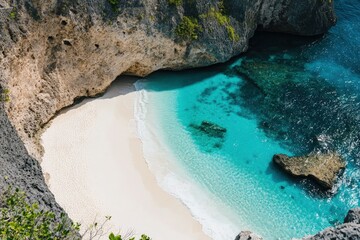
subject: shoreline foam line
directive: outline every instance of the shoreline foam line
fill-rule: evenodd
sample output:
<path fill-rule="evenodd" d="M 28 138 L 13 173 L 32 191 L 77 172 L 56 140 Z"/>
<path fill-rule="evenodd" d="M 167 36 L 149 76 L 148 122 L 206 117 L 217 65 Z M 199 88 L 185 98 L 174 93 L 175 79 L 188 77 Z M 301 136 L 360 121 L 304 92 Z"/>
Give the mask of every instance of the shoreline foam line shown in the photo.
<path fill-rule="evenodd" d="M 133 78 L 121 78 L 113 84 L 103 96 L 95 99 L 86 99 L 82 103 L 68 109 L 57 116 L 42 136 L 42 141 L 45 151 L 42 164 L 43 171 L 50 174 L 49 187 L 58 202 L 65 210 L 73 221 L 82 223 L 82 232 L 96 219 L 100 223 L 108 216 L 112 216 L 111 220 L 105 227 L 105 233 L 112 231 L 116 233 L 121 228 L 123 234 L 130 230 L 139 237 L 143 232 L 155 240 L 210 240 L 203 232 L 200 223 L 193 219 L 188 209 L 179 201 L 160 188 L 154 176 L 144 160 L 142 149 L 142 144 L 136 133 L 136 126 L 134 116 L 134 106 L 136 95 Z M 109 239 L 106 233 L 101 239 Z"/>
<path fill-rule="evenodd" d="M 193 218 L 202 224 L 203 232 L 215 240 L 225 240 L 234 239 L 236 235 L 241 229 L 228 219 L 233 218 L 227 206 L 222 206 L 222 204 L 216 201 L 214 196 L 209 192 L 204 189 L 192 179 L 183 167 L 176 161 L 176 157 L 172 152 L 161 133 L 160 127 L 153 123 L 158 119 L 150 119 L 148 110 L 150 98 L 149 93 L 146 89 L 146 83 L 142 80 L 137 80 L 134 85 L 137 90 L 134 113 L 137 124 L 138 135 L 143 144 L 143 151 L 145 160 L 150 170 L 154 175 L 160 187 L 168 193 L 181 201 L 181 203 L 189 209 Z"/>

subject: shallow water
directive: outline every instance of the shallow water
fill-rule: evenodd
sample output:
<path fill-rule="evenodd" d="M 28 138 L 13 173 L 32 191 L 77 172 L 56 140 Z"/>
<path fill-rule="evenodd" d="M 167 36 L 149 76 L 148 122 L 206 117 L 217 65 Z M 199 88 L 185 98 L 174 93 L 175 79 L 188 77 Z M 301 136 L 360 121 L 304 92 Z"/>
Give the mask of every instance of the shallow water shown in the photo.
<path fill-rule="evenodd" d="M 146 107 L 146 124 L 153 136 L 144 141 L 145 152 L 154 149 L 154 141 L 170 155 L 166 161 L 177 168 L 170 168 L 157 177 L 161 185 L 184 202 L 203 225 L 205 231 L 215 239 L 233 239 L 239 230 L 252 230 L 267 239 L 286 239 L 312 234 L 324 228 L 341 222 L 349 208 L 359 206 L 360 194 L 359 171 L 360 111 L 360 56 L 360 0 L 338 0 L 336 4 L 338 24 L 325 35 L 317 38 L 303 38 L 285 35 L 260 33 L 255 36 L 247 53 L 225 64 L 202 69 L 178 72 L 159 72 L 152 75 L 145 82 L 141 83 L 146 99 L 141 107 Z M 273 154 L 280 153 L 295 155 L 328 150 L 338 151 L 347 160 L 347 169 L 331 192 L 321 192 L 313 183 L 303 180 L 293 180 L 274 166 L 271 161 Z M 218 135 L 204 132 L 199 127 L 204 120 L 226 129 L 226 133 Z M 150 166 L 155 160 L 148 155 L 147 160 Z M 154 164 L 154 169 L 161 166 Z"/>

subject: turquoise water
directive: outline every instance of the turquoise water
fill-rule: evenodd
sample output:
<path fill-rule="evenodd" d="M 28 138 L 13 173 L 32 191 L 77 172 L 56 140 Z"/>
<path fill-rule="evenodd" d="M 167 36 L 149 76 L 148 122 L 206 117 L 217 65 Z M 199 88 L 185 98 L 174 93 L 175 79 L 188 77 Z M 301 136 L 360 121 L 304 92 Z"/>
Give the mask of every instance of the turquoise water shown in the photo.
<path fill-rule="evenodd" d="M 360 14 L 360 1 L 350 0 L 338 0 L 336 4 L 339 22 L 326 36 L 315 38 L 302 38 L 276 34 L 260 33 L 255 36 L 247 53 L 225 64 L 202 69 L 177 72 L 158 72 L 147 78 L 142 87 L 146 90 L 146 121 L 154 137 L 170 155 L 165 161 L 178 166 L 179 172 L 174 167 L 160 180 L 167 190 L 181 199 L 190 209 L 195 217 L 203 224 L 205 231 L 215 239 L 233 239 L 240 230 L 252 230 L 267 239 L 288 239 L 314 233 L 326 227 L 340 223 L 349 208 L 359 206 L 360 194 L 359 176 L 360 106 L 360 23 L 357 19 Z M 277 169 L 271 162 L 272 156 L 278 152 L 293 155 L 326 150 L 336 150 L 347 160 L 347 168 L 335 187 L 326 193 L 309 181 L 293 179 Z M 227 130 L 224 137 L 211 136 L 195 128 L 203 121 L 209 121 Z M 170 177 L 183 174 L 188 177 L 177 180 L 197 185 L 196 191 L 185 185 L 176 185 Z M 144 141 L 145 148 L 152 149 L 151 143 Z M 150 163 L 155 159 L 146 159 Z"/>

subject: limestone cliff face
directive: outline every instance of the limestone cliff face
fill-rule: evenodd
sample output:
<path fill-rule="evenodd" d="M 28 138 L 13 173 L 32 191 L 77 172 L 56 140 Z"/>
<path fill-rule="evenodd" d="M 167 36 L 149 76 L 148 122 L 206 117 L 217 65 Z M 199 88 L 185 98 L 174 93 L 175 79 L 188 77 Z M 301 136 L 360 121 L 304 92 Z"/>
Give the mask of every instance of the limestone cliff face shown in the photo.
<path fill-rule="evenodd" d="M 6 181 L 0 180 L 0 189 L 9 184 L 19 187 L 26 191 L 30 197 L 38 200 L 44 206 L 58 212 L 62 211 L 45 185 L 39 164 L 28 155 L 28 151 L 39 160 L 39 150 L 35 140 L 39 131 L 59 110 L 73 103 L 76 98 L 83 96 L 92 96 L 104 91 L 119 74 L 127 74 L 143 76 L 159 69 L 170 69 L 175 70 L 203 66 L 225 61 L 247 49 L 248 42 L 256 29 L 304 35 L 316 35 L 324 32 L 335 23 L 335 19 L 332 0 L 182 0 L 181 5 L 170 4 L 171 0 L 118 0 L 114 6 L 107 0 L 0 0 L 0 89 L 8 89 L 10 93 L 10 101 L 0 108 L 0 160 L 2 176 L 8 176 Z M 185 16 L 198 21 L 196 37 L 181 36 L 176 30 L 183 21 Z"/>
<path fill-rule="evenodd" d="M 7 189 L 7 186 L 11 186 L 14 188 L 19 188 L 27 193 L 28 199 L 32 202 L 39 202 L 42 208 L 53 211 L 58 214 L 63 212 L 62 208 L 57 204 L 53 195 L 48 189 L 43 176 L 39 162 L 35 159 L 28 155 L 26 148 L 9 121 L 3 108 L 3 104 L 0 102 L 0 179 L 0 196 L 2 195 L 3 191 Z"/>
<path fill-rule="evenodd" d="M 117 5 L 111 5 L 108 0 L 51 0 L 47 1 L 35 0 L 0 0 L 0 81 L 1 85 L 10 90 L 11 101 L 6 106 L 7 113 L 30 152 L 36 156 L 37 149 L 32 144 L 37 132 L 60 109 L 73 103 L 74 99 L 81 96 L 92 96 L 105 90 L 118 75 L 125 74 L 144 76 L 159 69 L 182 69 L 203 66 L 225 61 L 246 50 L 249 39 L 257 28 L 268 31 L 278 31 L 304 35 L 314 35 L 324 33 L 335 21 L 332 1 L 318 0 L 305 0 L 300 3 L 296 0 L 246 0 L 242 1 L 228 0 L 183 0 L 181 5 L 171 4 L 169 0 L 119 0 Z M 184 40 L 176 34 L 176 28 L 181 22 L 185 15 L 197 20 L 202 30 L 197 33 L 197 39 Z M 222 11 L 220 16 L 228 19 L 226 23 L 221 22 L 217 14 Z"/>

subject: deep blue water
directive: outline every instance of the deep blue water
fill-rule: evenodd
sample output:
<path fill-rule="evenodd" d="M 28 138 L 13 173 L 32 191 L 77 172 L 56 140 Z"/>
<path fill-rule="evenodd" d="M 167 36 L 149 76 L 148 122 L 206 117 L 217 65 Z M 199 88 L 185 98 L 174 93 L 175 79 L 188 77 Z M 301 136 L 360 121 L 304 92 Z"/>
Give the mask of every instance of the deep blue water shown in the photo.
<path fill-rule="evenodd" d="M 251 230 L 268 239 L 288 239 L 314 233 L 326 227 L 341 223 L 349 208 L 359 206 L 360 194 L 360 52 L 360 0 L 337 0 L 335 4 L 338 18 L 338 24 L 322 37 L 306 38 L 277 34 L 259 33 L 252 39 L 249 51 L 228 63 L 207 68 L 178 72 L 159 72 L 150 76 L 144 86 L 148 93 L 148 121 L 174 156 L 176 162 L 204 192 L 211 199 L 205 200 L 194 197 L 190 202 L 185 195 L 192 192 L 173 189 L 173 193 L 183 200 L 212 236 L 216 239 L 229 239 L 239 230 Z M 308 154 L 313 151 L 330 151 L 338 151 L 347 162 L 347 168 L 331 191 L 325 192 L 309 181 L 292 179 L 273 165 L 271 161 L 273 154 L 286 153 L 292 155 Z M 209 121 L 227 129 L 224 137 L 216 137 L 205 134 L 197 128 L 204 121 Z"/>

